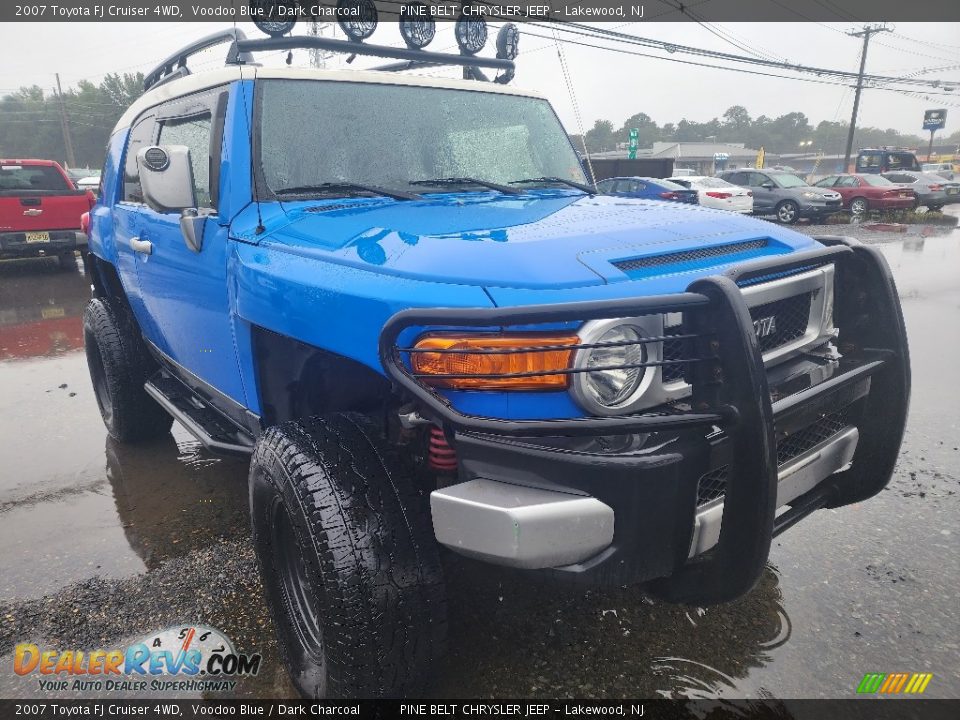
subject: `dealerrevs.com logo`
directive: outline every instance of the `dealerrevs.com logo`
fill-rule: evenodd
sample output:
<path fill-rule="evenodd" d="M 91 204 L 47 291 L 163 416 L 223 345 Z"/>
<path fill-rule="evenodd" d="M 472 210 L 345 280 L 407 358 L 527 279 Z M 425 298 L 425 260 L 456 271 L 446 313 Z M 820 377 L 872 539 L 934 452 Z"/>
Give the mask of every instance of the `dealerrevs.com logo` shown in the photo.
<path fill-rule="evenodd" d="M 42 648 L 32 643 L 19 643 L 14 650 L 14 672 L 20 676 L 37 676 L 39 689 L 44 691 L 127 692 L 164 691 L 232 691 L 238 682 L 235 678 L 256 675 L 260 669 L 261 655 L 237 653 L 230 639 L 217 629 L 201 625 L 181 625 L 150 634 L 122 648 L 90 650 L 59 650 Z"/>

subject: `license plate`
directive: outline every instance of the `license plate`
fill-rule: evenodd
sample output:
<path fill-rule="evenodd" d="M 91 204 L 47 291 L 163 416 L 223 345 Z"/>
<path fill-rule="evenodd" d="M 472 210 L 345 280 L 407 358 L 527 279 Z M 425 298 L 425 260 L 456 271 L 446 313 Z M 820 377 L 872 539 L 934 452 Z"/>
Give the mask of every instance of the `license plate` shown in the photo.
<path fill-rule="evenodd" d="M 946 192 L 948 194 L 956 194 L 960 192 L 960 188 L 948 188 Z"/>
<path fill-rule="evenodd" d="M 52 307 L 41 308 L 41 315 L 43 319 L 53 319 L 65 317 L 65 311 L 63 307 Z"/>
<path fill-rule="evenodd" d="M 46 243 L 50 241 L 50 236 L 48 232 L 27 232 L 26 235 L 26 243 Z"/>
<path fill-rule="evenodd" d="M 900 193 L 899 196 L 901 198 L 905 198 L 909 197 L 909 194 L 905 193 Z"/>

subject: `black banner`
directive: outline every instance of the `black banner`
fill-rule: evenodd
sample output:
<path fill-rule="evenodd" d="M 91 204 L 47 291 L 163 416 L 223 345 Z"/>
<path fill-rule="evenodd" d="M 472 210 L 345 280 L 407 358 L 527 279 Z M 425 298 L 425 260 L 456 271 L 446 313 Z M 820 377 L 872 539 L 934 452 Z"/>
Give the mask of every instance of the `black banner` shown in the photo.
<path fill-rule="evenodd" d="M 581 0 L 426 0 L 431 16 L 438 21 L 455 21 L 465 13 L 491 21 L 620 22 L 707 22 L 730 21 L 830 22 L 859 23 L 865 21 L 960 21 L 960 2 L 939 0 L 843 0 L 839 2 L 800 3 L 774 0 Z M 333 21 L 363 4 L 363 0 L 204 0 L 60 0 L 55 2 L 5 1 L 0 6 L 0 21 L 7 22 L 235 22 L 249 22 L 255 19 Z M 411 0 L 375 0 L 380 21 L 397 21 L 411 4 Z"/>
<path fill-rule="evenodd" d="M 912 698 L 896 700 L 857 699 L 842 700 L 648 700 L 595 701 L 591 700 L 455 700 L 303 701 L 299 700 L 249 701 L 200 699 L 196 700 L 0 700 L 0 716 L 6 720 L 17 718 L 136 718 L 193 720 L 199 718 L 310 718 L 330 717 L 353 718 L 464 718 L 492 720 L 539 720 L 545 718 L 648 718 L 652 720 L 677 720 L 691 718 L 702 720 L 752 719 L 791 720 L 954 720 L 960 716 L 960 700 L 932 700 Z"/>

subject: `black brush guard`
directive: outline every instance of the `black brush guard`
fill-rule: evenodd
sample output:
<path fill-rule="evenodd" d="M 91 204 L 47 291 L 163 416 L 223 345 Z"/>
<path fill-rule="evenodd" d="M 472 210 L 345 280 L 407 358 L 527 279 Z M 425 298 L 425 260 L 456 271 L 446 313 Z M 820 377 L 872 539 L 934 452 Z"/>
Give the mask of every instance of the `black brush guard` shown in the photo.
<path fill-rule="evenodd" d="M 692 560 L 677 556 L 677 571 L 652 586 L 660 594 L 678 602 L 721 602 L 741 596 L 755 584 L 766 564 L 772 538 L 817 508 L 858 502 L 879 492 L 891 477 L 903 435 L 910 388 L 909 357 L 901 309 L 889 267 L 880 252 L 849 238 L 819 237 L 823 248 L 747 263 L 721 275 L 695 280 L 684 293 L 632 299 L 516 308 L 450 309 L 412 309 L 399 312 L 385 324 L 380 340 L 380 358 L 386 373 L 399 387 L 417 401 L 421 414 L 451 432 L 513 437 L 603 435 L 663 431 L 705 434 L 713 425 L 722 428 L 731 441 L 732 457 L 719 542 L 711 551 Z M 588 417 L 553 420 L 506 420 L 462 414 L 440 393 L 424 384 L 407 365 L 413 348 L 397 346 L 401 334 L 409 328 L 448 327 L 496 328 L 681 312 L 686 353 L 683 362 L 685 379 L 693 386 L 688 411 L 672 409 L 615 417 Z M 836 269 L 834 316 L 845 373 L 772 403 L 757 335 L 740 286 L 831 263 Z M 869 377 L 871 383 L 860 424 L 861 441 L 853 467 L 832 476 L 795 502 L 787 512 L 776 518 L 778 473 L 775 424 L 789 424 L 831 409 L 831 402 Z M 642 343 L 658 342 L 663 338 L 643 338 Z"/>

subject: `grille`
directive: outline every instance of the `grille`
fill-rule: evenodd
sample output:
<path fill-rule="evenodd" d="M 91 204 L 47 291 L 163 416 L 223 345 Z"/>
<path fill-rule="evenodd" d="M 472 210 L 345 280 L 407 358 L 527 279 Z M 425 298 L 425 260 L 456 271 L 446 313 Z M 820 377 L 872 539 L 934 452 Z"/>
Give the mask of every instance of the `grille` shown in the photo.
<path fill-rule="evenodd" d="M 728 464 L 707 472 L 701 476 L 698 482 L 697 495 L 697 505 L 701 506 L 724 496 L 726 487 L 729 468 Z"/>
<path fill-rule="evenodd" d="M 738 243 L 709 247 L 663 255 L 637 258 L 614 262 L 613 265 L 622 271 L 627 272 L 670 264 L 695 261 L 728 255 L 766 247 L 768 243 L 768 239 L 760 239 Z"/>
<path fill-rule="evenodd" d="M 675 340 L 664 340 L 662 348 L 663 361 L 673 361 L 682 360 L 685 356 L 684 340 L 677 339 Z M 684 364 L 669 364 L 662 366 L 662 382 L 667 383 L 678 382 L 684 379 Z M 681 326 L 664 329 L 664 336 L 675 335 L 681 333 Z"/>
<path fill-rule="evenodd" d="M 812 424 L 789 436 L 779 439 L 777 445 L 777 464 L 781 467 L 810 450 L 818 444 L 834 436 L 847 427 L 854 425 L 851 408 L 848 406 L 827 414 Z M 724 465 L 707 472 L 699 478 L 697 492 L 697 505 L 701 506 L 724 496 L 729 472 L 729 465 Z"/>
<path fill-rule="evenodd" d="M 777 445 L 777 461 L 779 466 L 783 465 L 806 452 L 819 443 L 832 437 L 845 428 L 853 424 L 849 406 L 826 414 L 817 421 L 793 434 L 778 440 Z"/>
<path fill-rule="evenodd" d="M 749 310 L 756 328 L 761 351 L 766 352 L 777 348 L 803 336 L 807 330 L 812 298 L 809 292 L 756 306 Z M 769 332 L 761 337 L 764 330 Z M 773 322 L 772 328 L 767 322 Z"/>

